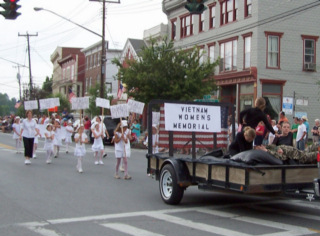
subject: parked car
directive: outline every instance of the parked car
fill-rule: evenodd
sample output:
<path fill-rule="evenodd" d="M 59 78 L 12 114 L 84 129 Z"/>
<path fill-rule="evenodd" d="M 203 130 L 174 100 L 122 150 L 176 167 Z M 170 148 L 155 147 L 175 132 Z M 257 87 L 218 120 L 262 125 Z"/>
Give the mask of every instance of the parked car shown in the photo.
<path fill-rule="evenodd" d="M 120 121 L 120 119 L 118 118 L 114 119 L 113 120 L 111 116 L 104 116 L 104 121 L 103 121 L 106 127 L 109 134 L 109 138 L 105 137 L 104 136 L 103 143 L 105 145 L 109 145 L 113 144 L 111 142 L 113 138 L 114 134 L 114 131 L 116 127 Z M 90 129 L 90 143 L 92 144 L 94 142 L 94 138 L 92 137 L 92 133 Z M 95 116 L 92 120 L 92 124 L 94 122 L 96 117 Z"/>
<path fill-rule="evenodd" d="M 116 127 L 120 122 L 120 118 L 112 119 L 111 116 L 105 116 L 103 121 L 106 127 L 109 134 L 109 140 L 106 136 L 103 140 L 104 145 L 109 145 L 113 144 L 111 142 L 113 138 L 114 134 L 114 131 Z"/>

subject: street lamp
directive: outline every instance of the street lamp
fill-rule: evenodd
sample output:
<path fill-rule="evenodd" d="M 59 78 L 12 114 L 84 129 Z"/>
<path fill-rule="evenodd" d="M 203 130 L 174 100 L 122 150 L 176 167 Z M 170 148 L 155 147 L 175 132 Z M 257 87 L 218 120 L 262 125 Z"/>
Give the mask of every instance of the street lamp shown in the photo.
<path fill-rule="evenodd" d="M 59 17 L 76 25 L 102 38 L 101 53 L 101 73 L 100 78 L 101 76 L 100 93 L 100 97 L 103 98 L 104 98 L 104 89 L 105 75 L 104 77 L 105 56 L 106 52 L 105 47 L 105 3 L 103 0 L 103 18 L 102 25 L 103 30 L 102 31 L 102 35 L 99 34 L 79 24 L 74 22 L 67 18 L 58 14 L 57 13 L 47 9 L 38 7 L 34 7 L 34 10 L 37 11 L 41 11 L 41 10 L 49 12 Z"/>

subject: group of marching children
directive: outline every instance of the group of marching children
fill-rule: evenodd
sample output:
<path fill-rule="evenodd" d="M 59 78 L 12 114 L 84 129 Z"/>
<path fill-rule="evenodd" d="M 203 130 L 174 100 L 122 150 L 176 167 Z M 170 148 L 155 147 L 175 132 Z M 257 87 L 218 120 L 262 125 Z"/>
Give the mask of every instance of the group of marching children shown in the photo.
<path fill-rule="evenodd" d="M 62 140 L 64 139 L 67 155 L 69 152 L 69 147 L 72 142 L 72 136 L 75 132 L 74 139 L 75 145 L 74 154 L 77 158 L 77 164 L 76 168 L 79 173 L 83 173 L 82 162 L 83 164 L 83 159 L 86 154 L 85 144 L 89 142 L 89 138 L 84 131 L 84 125 L 80 124 L 74 127 L 71 120 L 67 120 L 66 132 L 65 137 L 62 137 L 61 124 L 60 120 L 55 118 L 51 120 L 49 119 L 44 121 L 46 128 L 44 135 L 45 140 L 44 145 L 44 149 L 46 152 L 46 164 L 51 164 L 53 156 L 55 158 L 59 157 L 60 149 L 62 145 Z M 115 129 L 113 140 L 115 148 L 116 168 L 114 178 L 120 179 L 119 172 L 120 165 L 122 159 L 122 166 L 124 173 L 123 179 L 129 180 L 132 178 L 128 173 L 128 158 L 130 158 L 131 150 L 130 145 L 131 135 L 131 131 L 128 127 L 127 120 L 122 120 Z M 92 149 L 94 152 L 94 165 L 104 165 L 102 158 L 108 154 L 104 154 L 103 139 L 106 135 L 109 139 L 109 134 L 104 124 L 99 116 L 97 116 L 91 127 L 92 135 L 94 141 L 92 145 Z M 21 153 L 21 141 L 20 136 L 21 130 L 20 117 L 17 115 L 12 126 L 13 130 L 13 139 L 15 139 L 16 149 L 16 153 Z M 33 158 L 36 158 L 36 152 L 38 148 L 38 138 L 42 136 L 38 134 L 39 135 L 35 135 L 33 147 Z M 33 118 L 36 123 L 38 123 L 37 118 Z"/>

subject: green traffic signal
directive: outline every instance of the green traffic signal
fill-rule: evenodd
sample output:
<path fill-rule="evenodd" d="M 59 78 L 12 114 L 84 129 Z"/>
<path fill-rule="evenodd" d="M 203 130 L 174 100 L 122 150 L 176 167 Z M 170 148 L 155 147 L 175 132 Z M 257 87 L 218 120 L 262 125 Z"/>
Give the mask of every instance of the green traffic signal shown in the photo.
<path fill-rule="evenodd" d="M 17 13 L 17 9 L 21 7 L 21 5 L 17 5 L 17 2 L 20 0 L 2 0 L 5 2 L 0 4 L 0 6 L 6 11 L 1 11 L 0 14 L 4 16 L 6 18 L 4 19 L 14 20 L 20 15 L 22 14 L 18 12 Z"/>
<path fill-rule="evenodd" d="M 203 4 L 208 0 L 187 0 L 187 5 L 186 3 L 185 7 L 191 14 L 201 14 L 208 8 Z"/>

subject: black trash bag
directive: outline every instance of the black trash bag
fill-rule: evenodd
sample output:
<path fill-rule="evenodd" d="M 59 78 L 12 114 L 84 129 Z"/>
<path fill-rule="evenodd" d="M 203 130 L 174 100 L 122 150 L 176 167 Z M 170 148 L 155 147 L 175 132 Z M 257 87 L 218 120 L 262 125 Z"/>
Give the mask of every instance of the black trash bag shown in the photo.
<path fill-rule="evenodd" d="M 283 165 L 283 161 L 276 158 L 274 156 L 269 153 L 262 150 L 249 150 L 237 154 L 231 157 L 231 160 L 238 161 L 236 162 L 241 162 L 245 163 L 249 165 L 263 164 L 274 165 Z"/>

